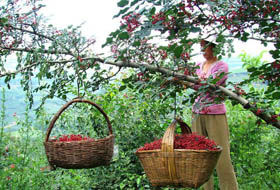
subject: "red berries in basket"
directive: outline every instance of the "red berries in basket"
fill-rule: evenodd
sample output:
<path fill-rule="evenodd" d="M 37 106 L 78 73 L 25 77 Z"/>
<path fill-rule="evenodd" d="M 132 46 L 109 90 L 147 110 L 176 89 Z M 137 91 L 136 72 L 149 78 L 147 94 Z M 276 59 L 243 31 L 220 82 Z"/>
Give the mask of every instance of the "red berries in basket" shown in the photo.
<path fill-rule="evenodd" d="M 54 138 L 49 141 L 56 142 L 64 142 L 79 141 L 94 141 L 94 139 L 89 137 L 83 137 L 82 135 L 78 134 L 79 135 L 72 134 L 68 135 L 62 135 L 62 136 L 58 138 L 56 137 L 52 137 Z"/>
<path fill-rule="evenodd" d="M 174 149 L 183 149 L 202 150 L 208 150 L 212 151 L 219 150 L 219 149 L 214 141 L 207 138 L 208 137 L 198 135 L 194 133 L 190 134 L 185 134 L 181 135 L 177 134 L 175 135 L 174 144 Z M 147 143 L 143 146 L 145 147 L 141 147 L 136 151 L 150 150 L 161 149 L 161 145 L 162 139 L 158 139 L 160 140 L 156 140 L 150 143 Z"/>

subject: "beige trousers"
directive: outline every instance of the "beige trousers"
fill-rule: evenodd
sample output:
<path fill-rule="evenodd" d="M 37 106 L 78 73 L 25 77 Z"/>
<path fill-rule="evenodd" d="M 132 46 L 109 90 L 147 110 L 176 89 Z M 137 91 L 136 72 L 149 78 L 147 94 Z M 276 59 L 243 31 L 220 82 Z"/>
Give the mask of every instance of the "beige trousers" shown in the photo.
<path fill-rule="evenodd" d="M 208 115 L 192 114 L 192 131 L 200 135 L 207 136 L 214 141 L 223 148 L 223 149 L 217 164 L 216 169 L 219 180 L 219 186 L 221 190 L 237 190 L 238 186 L 233 166 L 232 165 L 230 155 L 229 132 L 229 130 L 226 116 L 225 114 L 217 115 Z M 211 176 L 208 182 L 203 185 L 204 190 L 214 190 L 214 183 L 213 176 Z"/>

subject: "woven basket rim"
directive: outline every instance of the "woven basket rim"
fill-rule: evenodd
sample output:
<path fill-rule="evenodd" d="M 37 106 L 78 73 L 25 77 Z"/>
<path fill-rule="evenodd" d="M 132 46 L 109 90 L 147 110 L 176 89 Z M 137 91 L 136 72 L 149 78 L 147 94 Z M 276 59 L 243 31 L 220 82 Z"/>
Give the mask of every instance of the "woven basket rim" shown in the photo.
<path fill-rule="evenodd" d="M 94 139 L 93 141 L 89 140 L 85 140 L 73 141 L 54 141 L 50 140 L 43 142 L 46 143 L 51 143 L 58 144 L 69 143 L 67 144 L 74 143 L 78 143 L 76 144 L 81 143 L 81 144 L 84 143 L 93 142 L 97 142 L 102 140 L 106 140 L 114 137 L 114 134 L 111 134 L 103 138 Z"/>
<path fill-rule="evenodd" d="M 221 152 L 223 150 L 221 146 L 217 146 L 218 150 L 203 150 L 187 149 L 173 149 L 175 153 L 176 152 Z M 161 149 L 155 149 L 153 150 L 147 150 L 137 151 L 134 153 L 152 153 L 156 152 L 154 153 L 162 152 Z"/>

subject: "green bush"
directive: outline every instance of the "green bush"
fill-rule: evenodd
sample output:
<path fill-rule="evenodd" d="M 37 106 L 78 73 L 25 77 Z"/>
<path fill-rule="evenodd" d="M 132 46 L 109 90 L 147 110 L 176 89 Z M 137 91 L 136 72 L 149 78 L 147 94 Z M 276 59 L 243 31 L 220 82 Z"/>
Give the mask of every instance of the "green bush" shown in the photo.
<path fill-rule="evenodd" d="M 45 153 L 43 143 L 45 136 L 45 131 L 53 115 L 42 109 L 35 121 L 31 121 L 27 110 L 24 118 L 14 118 L 20 128 L 17 132 L 9 133 L 4 132 L 1 137 L 0 152 L 0 189 L 125 189 L 151 189 L 149 182 L 142 168 L 138 159 L 134 153 L 138 148 L 146 143 L 162 137 L 173 117 L 174 98 L 170 97 L 163 99 L 159 98 L 152 90 L 146 89 L 143 94 L 137 93 L 132 89 L 118 90 L 119 86 L 111 83 L 103 94 L 87 94 L 88 98 L 102 107 L 111 120 L 115 138 L 115 153 L 111 165 L 90 169 L 68 170 L 59 168 L 55 171 L 43 170 L 41 169 L 48 164 Z M 231 136 L 231 142 L 232 160 L 236 173 L 240 189 L 248 190 L 253 189 L 269 190 L 278 188 L 280 183 L 279 164 L 280 135 L 278 130 L 266 125 L 256 125 L 256 117 L 238 105 L 233 106 L 230 102 L 226 102 Z M 106 136 L 108 130 L 104 117 L 90 106 L 79 105 L 66 110 L 57 121 L 52 135 L 71 133 L 83 133 L 99 138 Z M 181 115 L 186 122 L 190 124 L 190 105 L 180 105 L 184 109 Z M 178 100 L 183 99 L 186 94 L 179 95 Z M 215 187 L 219 183 L 215 177 Z"/>

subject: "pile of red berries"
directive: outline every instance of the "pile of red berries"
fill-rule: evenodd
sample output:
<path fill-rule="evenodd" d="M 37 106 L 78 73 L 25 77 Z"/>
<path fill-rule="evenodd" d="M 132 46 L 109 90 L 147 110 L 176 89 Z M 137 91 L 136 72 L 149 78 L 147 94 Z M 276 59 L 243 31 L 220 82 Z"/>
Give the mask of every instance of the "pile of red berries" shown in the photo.
<path fill-rule="evenodd" d="M 79 135 L 71 134 L 69 135 L 63 135 L 59 137 L 60 138 L 55 137 L 50 141 L 55 142 L 63 142 L 78 141 L 94 141 L 94 139 L 89 137 L 83 137 L 82 135 L 78 134 Z"/>
<path fill-rule="evenodd" d="M 183 149 L 202 150 L 208 150 L 212 151 L 219 150 L 219 149 L 214 141 L 207 138 L 208 137 L 198 135 L 194 133 L 190 134 L 186 134 L 180 135 L 179 134 L 175 135 L 174 144 L 174 149 Z M 145 147 L 141 147 L 136 151 L 150 150 L 161 149 L 161 145 L 162 139 L 158 139 L 160 140 L 156 140 L 150 143 L 147 143 L 143 146 Z"/>

